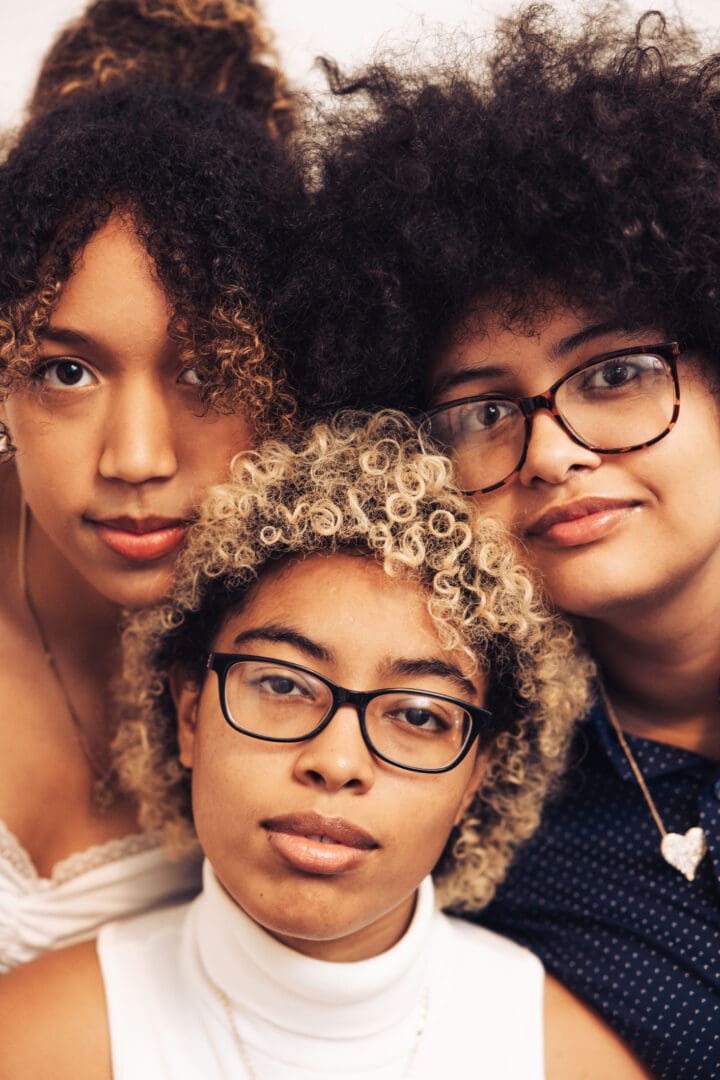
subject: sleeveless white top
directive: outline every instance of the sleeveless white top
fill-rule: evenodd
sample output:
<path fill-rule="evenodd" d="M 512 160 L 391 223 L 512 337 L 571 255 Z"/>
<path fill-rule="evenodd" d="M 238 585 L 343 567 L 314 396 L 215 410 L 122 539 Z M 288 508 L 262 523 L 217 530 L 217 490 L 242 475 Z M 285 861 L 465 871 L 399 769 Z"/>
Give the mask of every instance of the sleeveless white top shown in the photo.
<path fill-rule="evenodd" d="M 198 850 L 180 859 L 171 859 L 164 853 L 159 833 L 136 834 L 102 844 L 72 855 L 57 864 L 48 879 L 39 876 L 28 854 L 13 834 L 0 821 L 0 974 L 45 952 L 95 937 L 101 924 L 147 911 L 160 905 L 186 900 L 195 895 L 200 885 L 201 854 Z"/>
<path fill-rule="evenodd" d="M 544 1076 L 543 1027 L 543 972 L 540 962 L 526 950 L 485 929 L 447 917 L 436 910 L 431 879 L 422 883 L 412 923 L 399 944 L 377 957 L 354 963 L 330 963 L 305 957 L 272 938 L 233 903 L 206 862 L 203 892 L 193 903 L 102 928 L 97 942 L 108 1007 L 114 1080 L 235 1080 L 253 1076 L 268 1080 L 334 1080 L 338 1077 L 373 1080 L 465 1080 L 540 1080 Z M 243 1049 L 239 1049 L 217 987 L 226 993 Z"/>

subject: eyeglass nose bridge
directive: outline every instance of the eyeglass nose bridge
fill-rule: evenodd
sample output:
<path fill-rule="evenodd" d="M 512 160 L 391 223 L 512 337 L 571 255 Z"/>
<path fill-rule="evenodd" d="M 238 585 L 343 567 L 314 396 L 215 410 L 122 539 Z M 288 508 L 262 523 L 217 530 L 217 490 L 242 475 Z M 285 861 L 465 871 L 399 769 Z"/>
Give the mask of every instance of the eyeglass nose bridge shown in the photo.
<path fill-rule="evenodd" d="M 333 696 L 332 704 L 318 731 L 324 729 L 332 720 L 339 709 L 346 704 L 352 706 L 356 711 L 362 735 L 371 752 L 372 748 L 368 743 L 365 725 L 365 711 L 369 700 L 372 695 L 366 692 L 353 691 L 340 687 L 335 687 L 332 692 Z"/>
<path fill-rule="evenodd" d="M 349 705 L 355 709 L 357 721 L 362 739 L 368 752 L 372 756 L 377 756 L 377 752 L 371 741 L 367 730 L 366 719 L 366 707 L 374 695 L 370 692 L 353 691 L 337 686 L 331 686 L 332 701 L 327 713 L 320 724 L 300 741 L 307 741 L 324 732 L 334 719 L 339 709 L 345 705 Z"/>
<path fill-rule="evenodd" d="M 536 412 L 544 409 L 551 413 L 554 417 L 558 418 L 558 414 L 555 402 L 555 395 L 554 390 L 548 390 L 541 394 L 526 398 L 519 399 L 517 403 L 525 419 L 529 421 Z"/>

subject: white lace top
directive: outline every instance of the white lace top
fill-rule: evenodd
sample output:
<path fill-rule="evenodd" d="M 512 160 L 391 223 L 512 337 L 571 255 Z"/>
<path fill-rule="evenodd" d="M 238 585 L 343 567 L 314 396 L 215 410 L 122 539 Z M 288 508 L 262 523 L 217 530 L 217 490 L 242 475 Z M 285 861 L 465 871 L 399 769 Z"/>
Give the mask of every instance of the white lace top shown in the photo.
<path fill-rule="evenodd" d="M 201 857 L 199 851 L 174 861 L 163 852 L 158 833 L 136 834 L 104 843 L 72 855 L 56 864 L 49 878 L 39 876 L 28 854 L 13 834 L 0 821 L 0 972 L 4 972 L 45 952 L 94 937 L 104 923 L 144 912 L 162 905 L 190 899 L 200 887 Z"/>
<path fill-rule="evenodd" d="M 373 958 L 353 963 L 332 963 L 303 956 L 272 938 L 233 903 L 206 862 L 203 893 L 192 903 L 103 927 L 97 941 L 108 1007 L 114 1080 L 239 1080 L 253 1076 L 268 1080 L 443 1080 L 543 1080 L 543 973 L 540 962 L 525 949 L 489 931 L 437 912 L 430 878 L 421 885 L 415 913 L 407 933 L 393 948 Z"/>

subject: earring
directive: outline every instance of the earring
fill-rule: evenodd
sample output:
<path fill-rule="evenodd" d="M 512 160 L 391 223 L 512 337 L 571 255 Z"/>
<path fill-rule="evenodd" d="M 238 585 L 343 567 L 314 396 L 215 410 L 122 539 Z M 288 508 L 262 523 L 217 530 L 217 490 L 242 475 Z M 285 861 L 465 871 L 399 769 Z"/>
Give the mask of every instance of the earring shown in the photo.
<path fill-rule="evenodd" d="M 12 460 L 16 452 L 16 448 L 13 443 L 8 427 L 0 420 L 0 465 Z"/>

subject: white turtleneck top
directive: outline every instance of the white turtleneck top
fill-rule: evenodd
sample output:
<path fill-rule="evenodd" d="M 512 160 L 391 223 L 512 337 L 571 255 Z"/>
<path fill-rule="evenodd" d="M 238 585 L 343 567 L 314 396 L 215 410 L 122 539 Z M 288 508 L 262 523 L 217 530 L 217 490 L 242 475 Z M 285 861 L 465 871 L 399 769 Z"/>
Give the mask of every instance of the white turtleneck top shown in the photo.
<path fill-rule="evenodd" d="M 424 1080 L 484 1078 L 491 1080 L 539 1080 L 544 1076 L 542 1018 L 544 972 L 538 960 L 526 950 L 493 933 L 437 912 L 431 878 L 422 882 L 411 926 L 396 946 L 375 958 L 353 963 L 332 963 L 308 958 L 278 942 L 236 907 L 206 862 L 203 893 L 192 903 L 103 927 L 97 942 L 107 998 L 114 1080 L 214 1080 L 258 1077 L 263 1080 L 321 1080 L 350 1076 L 356 1080 Z M 239 1050 L 218 986 L 227 997 L 244 1051 Z"/>

